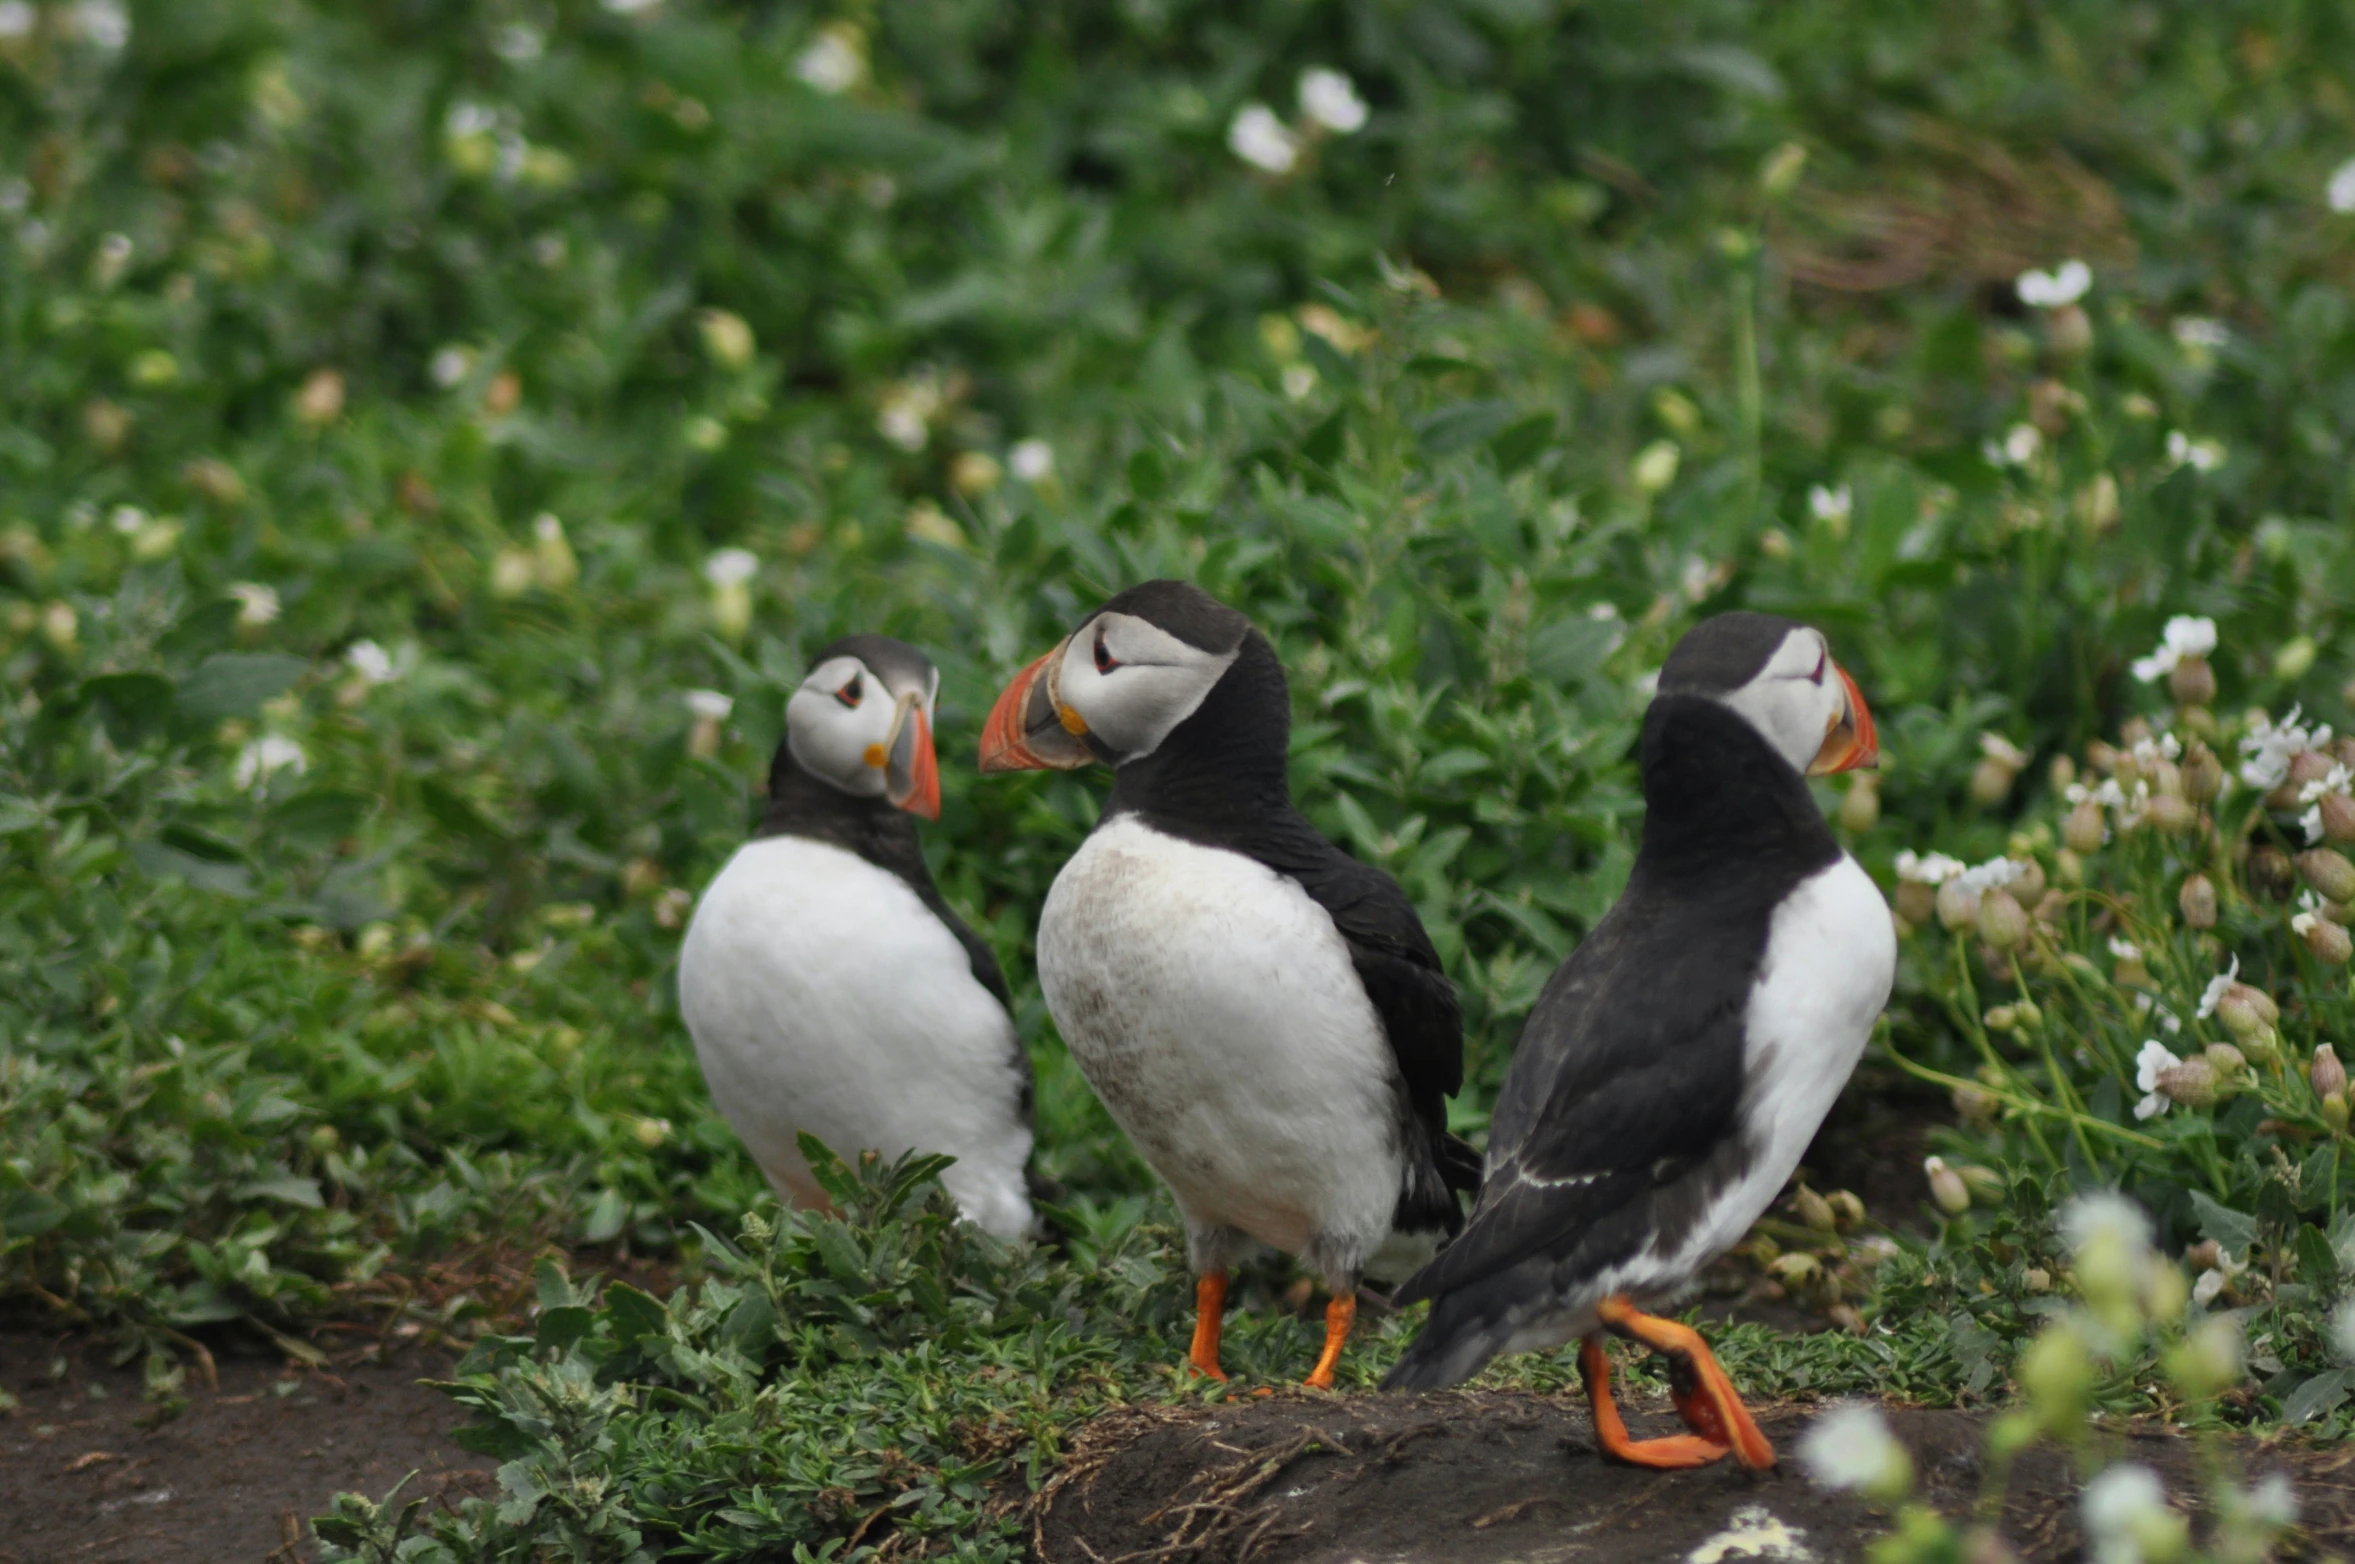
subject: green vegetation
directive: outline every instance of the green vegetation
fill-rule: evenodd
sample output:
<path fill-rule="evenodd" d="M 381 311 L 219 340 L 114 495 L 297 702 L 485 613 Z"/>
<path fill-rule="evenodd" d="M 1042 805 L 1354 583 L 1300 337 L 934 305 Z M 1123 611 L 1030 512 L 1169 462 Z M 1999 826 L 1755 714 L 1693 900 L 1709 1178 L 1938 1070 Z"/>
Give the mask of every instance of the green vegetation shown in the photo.
<path fill-rule="evenodd" d="M 2325 198 L 2355 148 L 2354 21 L 2333 5 L 1527 3 L 1041 6 L 936 0 L 861 5 L 42 0 L 0 21 L 0 1300 L 42 1322 L 85 1322 L 170 1367 L 206 1329 L 299 1332 L 454 1247 L 565 1245 L 580 1267 L 682 1254 L 709 1279 L 666 1305 L 547 1276 L 536 1343 L 485 1345 L 466 1381 L 519 1485 L 464 1521 L 475 1556 L 615 1557 L 966 1536 L 994 1471 L 1047 1461 L 1068 1418 L 1117 1397 L 1171 1393 L 1180 1285 L 1159 1197 L 1062 1055 L 1027 973 L 1030 919 L 1094 806 L 1086 779 L 980 780 L 962 763 L 996 681 L 1121 583 L 1181 574 L 1255 614 L 1293 672 L 1297 791 L 1318 824 L 1409 886 L 1467 998 L 1474 1135 L 1527 1005 L 1626 872 L 1640 680 L 1697 614 L 1750 605 L 1824 624 L 1881 718 L 1886 774 L 1825 803 L 1917 928 L 1869 1081 L 1926 1075 L 1955 1100 L 1940 1228 L 1867 1276 L 1797 1216 L 1779 1275 L 1805 1297 L 1839 1274 L 1871 1337 L 1729 1336 L 1728 1365 L 1758 1391 L 1896 1387 L 1925 1398 L 2001 1396 L 2017 1346 L 2072 1279 L 2044 1213 L 2067 1186 L 2119 1183 L 2215 1276 L 2193 1308 L 2247 1308 L 2249 1380 L 2197 1419 L 2349 1418 L 2325 1323 L 2354 1255 L 2336 1109 L 2306 1079 L 2351 1015 L 2338 880 L 2300 821 L 2344 839 L 2328 742 L 2277 745 L 2290 792 L 2237 779 L 2254 710 L 2349 728 L 2355 220 Z M 945 669 L 940 881 L 1004 956 L 1040 1068 L 1043 1165 L 1073 1191 L 1069 1255 L 1001 1255 L 901 1188 L 854 1226 L 757 1225 L 761 1184 L 704 1099 L 669 989 L 683 905 L 742 835 L 803 651 L 854 628 L 907 636 Z M 2020 861 L 2000 897 L 1899 890 L 1899 853 Z M 1288 1373 L 1309 1328 L 1254 1310 L 1229 1339 L 1247 1376 Z M 1356 130 L 1315 125 L 1297 101 L 1308 67 L 1341 68 L 1371 111 Z M 2214 621 L 2199 676 L 2135 677 L 2177 614 Z M 555 1477 L 605 1483 L 612 1536 L 574 1535 Z M 2023 305 L 2016 277 L 2086 260 L 2083 295 Z M 2148 1040 L 2177 1055 L 2164 1113 L 2137 1118 Z M 2147 1409 L 2150 1376 L 2122 1360 L 2093 1399 Z M 2200 1005 L 2230 961 L 2271 1007 Z M 846 1451 L 806 1408 L 873 1407 Z M 759 1513 L 714 1497 L 754 1467 L 771 1474 Z M 2113 783 L 2090 831 L 2066 788 Z M 1367 1384 L 1405 1324 L 1349 1363 Z"/>

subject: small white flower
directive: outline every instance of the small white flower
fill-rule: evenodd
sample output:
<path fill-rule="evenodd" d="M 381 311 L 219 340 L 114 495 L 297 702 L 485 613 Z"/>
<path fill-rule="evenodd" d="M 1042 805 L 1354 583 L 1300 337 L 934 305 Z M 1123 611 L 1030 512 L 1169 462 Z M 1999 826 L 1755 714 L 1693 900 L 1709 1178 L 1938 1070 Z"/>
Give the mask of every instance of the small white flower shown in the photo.
<path fill-rule="evenodd" d="M 239 602 L 238 623 L 243 627 L 256 628 L 268 625 L 280 617 L 281 608 L 278 594 L 273 587 L 263 583 L 240 582 L 229 585 L 228 593 Z"/>
<path fill-rule="evenodd" d="M 2151 1242 L 2151 1226 L 2147 1214 L 2133 1201 L 2112 1191 L 2099 1191 L 2074 1198 L 2061 1211 L 2058 1224 L 2073 1253 L 2082 1253 L 2099 1245 L 2115 1245 L 2136 1256 L 2148 1252 Z"/>
<path fill-rule="evenodd" d="M 2290 923 L 2293 933 L 2301 937 L 2307 935 L 2318 923 L 2318 913 L 2307 911 L 2294 915 Z"/>
<path fill-rule="evenodd" d="M 2171 332 L 2178 345 L 2188 350 L 2202 350 L 2211 351 L 2223 348 L 2230 342 L 2230 331 L 2223 323 L 2212 318 L 2195 316 L 2182 316 L 2172 321 Z"/>
<path fill-rule="evenodd" d="M 696 689 L 686 692 L 685 700 L 693 716 L 699 720 L 716 723 L 725 721 L 732 711 L 733 701 L 727 694 L 707 689 Z"/>
<path fill-rule="evenodd" d="M 2168 731 L 2136 742 L 2131 751 L 2139 765 L 2146 770 L 2152 769 L 2159 760 L 2175 761 L 2182 755 L 2182 743 L 2172 732 Z M 2186 623 L 2196 625 L 2208 625 L 2207 621 L 2176 620 L 2170 624 Z M 2211 648 L 2213 644 L 2213 626 L 2208 624 Z M 2190 655 L 2205 655 L 2205 652 L 2194 652 Z"/>
<path fill-rule="evenodd" d="M 464 346 L 453 344 L 443 346 L 434 353 L 429 362 L 429 376 L 437 386 L 446 389 L 458 386 L 472 371 L 476 361 L 473 349 Z"/>
<path fill-rule="evenodd" d="M 2120 937 L 2113 936 L 2108 939 L 2108 949 L 2115 959 L 2123 961 L 2141 960 L 2142 953 L 2137 945 L 2130 941 Z"/>
<path fill-rule="evenodd" d="M 545 37 L 539 30 L 526 24 L 518 23 L 499 28 L 492 37 L 493 52 L 512 63 L 525 63 L 538 58 L 544 53 Z"/>
<path fill-rule="evenodd" d="M 248 743 L 240 752 L 234 766 L 234 780 L 240 789 L 253 790 L 278 771 L 291 769 L 297 776 L 307 772 L 307 757 L 298 743 L 281 735 L 269 734 Z"/>
<path fill-rule="evenodd" d="M 0 0 L 0 41 L 13 41 L 29 36 L 38 22 L 37 13 L 28 0 Z"/>
<path fill-rule="evenodd" d="M 1979 741 L 1983 756 L 2015 771 L 2025 768 L 2031 758 L 2028 753 L 2001 735 L 1991 732 L 1982 732 Z"/>
<path fill-rule="evenodd" d="M 2342 1360 L 2355 1365 L 2355 1297 L 2342 1300 L 2334 1309 L 2331 1318 L 2331 1344 Z"/>
<path fill-rule="evenodd" d="M 2025 865 L 2006 856 L 2000 856 L 1964 870 L 1957 878 L 1964 889 L 1975 896 L 2014 882 L 2028 872 Z"/>
<path fill-rule="evenodd" d="M 1055 464 L 1053 448 L 1047 441 L 1035 437 L 1017 442 L 1008 452 L 1008 468 L 1016 478 L 1026 483 L 1037 484 L 1053 474 Z"/>
<path fill-rule="evenodd" d="M 1836 526 L 1849 520 L 1853 509 L 1852 490 L 1844 484 L 1835 488 L 1821 485 L 1810 486 L 1807 498 L 1809 513 L 1814 520 Z"/>
<path fill-rule="evenodd" d="M 1898 879 L 1937 886 L 1965 872 L 1966 866 L 1958 860 L 1940 852 L 1918 855 L 1909 849 L 1898 853 L 1895 866 Z"/>
<path fill-rule="evenodd" d="M 862 36 L 856 28 L 846 24 L 834 24 L 821 30 L 796 58 L 793 69 L 799 79 L 821 93 L 839 95 L 857 85 L 867 71 Z"/>
<path fill-rule="evenodd" d="M 2335 170 L 2327 183 L 2326 199 L 2331 211 L 2342 214 L 2355 214 L 2355 159 L 2350 159 Z"/>
<path fill-rule="evenodd" d="M 2158 1079 L 2161 1072 L 2183 1061 L 2155 1039 L 2145 1041 L 2136 1058 L 2136 1088 L 2145 1094 L 2135 1107 L 2134 1112 L 2137 1120 L 2145 1120 L 2167 1112 L 2171 1101 L 2158 1091 Z"/>
<path fill-rule="evenodd" d="M 109 514 L 109 524 L 116 533 L 127 536 L 140 530 L 148 520 L 147 514 L 137 506 L 121 505 L 114 508 Z"/>
<path fill-rule="evenodd" d="M 1252 102 L 1240 109 L 1229 126 L 1227 145 L 1236 156 L 1270 174 L 1281 175 L 1290 172 L 1297 162 L 1300 146 L 1299 137 L 1266 105 Z"/>
<path fill-rule="evenodd" d="M 660 3 L 660 0 L 602 0 L 603 7 L 610 13 L 621 15 L 636 15 L 650 10 Z"/>
<path fill-rule="evenodd" d="M 2193 439 L 2180 430 L 2171 430 L 2167 437 L 2167 453 L 2172 466 L 2190 465 L 2195 472 L 2208 473 L 2222 466 L 2225 460 L 2225 451 L 2220 442 L 2212 439 Z"/>
<path fill-rule="evenodd" d="M 2324 777 L 2306 783 L 2299 791 L 2299 802 L 2312 804 L 2317 803 L 2325 796 L 2348 793 L 2351 781 L 2355 781 L 2345 764 L 2335 763 Z"/>
<path fill-rule="evenodd" d="M 2271 1530 L 2283 1530 L 2296 1523 L 2300 1511 L 2293 1487 L 2285 1474 L 2276 1471 L 2237 1495 L 2238 1506 L 2247 1518 Z"/>
<path fill-rule="evenodd" d="M 2150 1467 L 2137 1463 L 2122 1463 L 2106 1469 L 2088 1482 L 2081 1500 L 2081 1511 L 2097 1564 L 2139 1564 L 2144 1556 L 2142 1540 L 2154 1522 L 2162 1522 L 2171 1514 L 2159 1476 Z"/>
<path fill-rule="evenodd" d="M 2224 1271 L 2219 1267 L 2203 1272 L 2194 1283 L 2191 1294 L 2193 1301 L 2204 1307 L 2212 1303 L 2222 1292 L 2228 1279 Z"/>
<path fill-rule="evenodd" d="M 2293 756 L 2304 750 L 2328 744 L 2333 731 L 2325 724 L 2310 729 L 2302 725 L 2302 706 L 2294 705 L 2289 714 L 2277 724 L 2261 713 L 2237 745 L 2245 758 L 2240 770 L 2241 781 L 2266 792 L 2278 787 L 2287 777 Z"/>
<path fill-rule="evenodd" d="M 1294 401 L 1303 400 L 1313 392 L 1317 382 L 1316 371 L 1306 363 L 1295 363 L 1286 366 L 1281 372 L 1280 383 L 1287 397 Z"/>
<path fill-rule="evenodd" d="M 494 108 L 464 100 L 451 104 L 445 115 L 445 135 L 453 139 L 460 139 L 493 131 L 499 126 L 500 116 Z"/>
<path fill-rule="evenodd" d="M 1338 134 L 1351 135 L 1365 124 L 1369 115 L 1369 107 L 1358 94 L 1350 77 L 1337 70 L 1316 66 L 1304 71 L 1299 79 L 1298 94 L 1301 111 L 1306 118 Z"/>
<path fill-rule="evenodd" d="M 2054 308 L 2075 303 L 2084 296 L 2092 284 L 2093 276 L 2089 266 L 2081 260 L 2072 258 L 2065 261 L 2051 271 L 2031 270 L 2021 273 L 2015 284 L 2018 297 L 2024 303 L 2036 308 Z"/>
<path fill-rule="evenodd" d="M 748 550 L 740 548 L 727 548 L 716 551 L 708 557 L 703 567 L 703 574 L 707 582 L 715 587 L 724 588 L 742 585 L 750 581 L 759 569 L 758 557 Z"/>
<path fill-rule="evenodd" d="M 2185 658 L 2204 657 L 2213 652 L 2218 643 L 2217 629 L 2212 619 L 2198 616 L 2179 615 L 2170 618 L 2165 625 L 2160 646 L 2150 656 L 2134 660 L 2132 668 L 2133 675 L 2142 682 L 2152 682 L 2172 672 Z"/>
<path fill-rule="evenodd" d="M 83 35 L 103 49 L 114 51 L 124 48 L 130 35 L 131 21 L 127 10 L 120 0 L 83 0 L 74 13 L 78 27 Z"/>
<path fill-rule="evenodd" d="M 2323 840 L 2324 828 L 2321 811 L 2318 802 L 2300 815 L 2298 822 L 2303 831 L 2306 844 L 2311 847 L 2318 844 Z"/>
<path fill-rule="evenodd" d="M 364 639 L 351 644 L 344 657 L 348 665 L 364 684 L 374 686 L 391 682 L 400 675 L 393 658 L 379 643 L 371 639 Z"/>
<path fill-rule="evenodd" d="M 2212 978 L 2205 988 L 2195 1014 L 2195 1019 L 2205 1019 L 2212 1015 L 2221 999 L 2237 980 L 2238 964 L 2236 954 L 2230 958 L 2227 971 Z"/>
<path fill-rule="evenodd" d="M 2004 450 L 2006 458 L 2012 465 L 2023 466 L 2031 462 L 2042 448 L 2043 438 L 2040 431 L 2032 424 L 2022 423 L 2013 426 L 2005 435 Z"/>
<path fill-rule="evenodd" d="M 1902 1491 L 1911 1477 L 1911 1460 L 1875 1407 L 1852 1404 L 1834 1407 L 1818 1417 L 1800 1441 L 1798 1453 L 1811 1478 L 1820 1486 L 1838 1491 Z"/>

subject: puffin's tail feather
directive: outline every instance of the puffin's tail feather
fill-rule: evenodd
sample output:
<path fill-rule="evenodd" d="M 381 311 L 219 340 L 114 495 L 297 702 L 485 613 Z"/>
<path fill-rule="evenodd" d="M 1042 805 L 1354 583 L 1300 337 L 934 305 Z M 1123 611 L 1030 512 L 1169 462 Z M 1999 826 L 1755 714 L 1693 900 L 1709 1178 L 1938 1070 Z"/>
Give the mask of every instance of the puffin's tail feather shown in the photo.
<path fill-rule="evenodd" d="M 1393 1227 L 1402 1232 L 1441 1232 L 1451 1238 L 1463 1229 L 1465 1218 L 1458 1191 L 1477 1193 L 1481 1163 L 1479 1155 L 1467 1143 L 1416 1116 L 1408 1120 L 1408 1145 L 1400 1191 L 1393 1215 Z M 1464 1181 L 1469 1167 L 1469 1183 Z"/>
<path fill-rule="evenodd" d="M 1484 1161 L 1482 1154 L 1462 1138 L 1452 1133 L 1444 1133 L 1438 1138 L 1437 1155 L 1441 1176 L 1450 1189 L 1477 1199 L 1483 1181 Z"/>
<path fill-rule="evenodd" d="M 1503 1348 L 1513 1332 L 1509 1320 L 1499 1317 L 1484 1317 L 1466 1293 L 1444 1295 L 1435 1302 L 1425 1326 L 1382 1382 L 1382 1389 L 1403 1391 L 1441 1389 L 1469 1379 Z"/>

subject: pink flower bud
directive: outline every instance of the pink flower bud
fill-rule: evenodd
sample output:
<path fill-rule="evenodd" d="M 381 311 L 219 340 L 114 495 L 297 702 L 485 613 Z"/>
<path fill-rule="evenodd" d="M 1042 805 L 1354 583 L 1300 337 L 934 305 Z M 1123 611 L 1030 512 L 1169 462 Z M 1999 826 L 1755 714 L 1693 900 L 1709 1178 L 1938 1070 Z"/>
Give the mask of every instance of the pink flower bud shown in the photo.
<path fill-rule="evenodd" d="M 2337 842 L 2355 841 L 2355 799 L 2343 794 L 2334 793 L 2324 795 L 2318 802 L 2320 820 L 2325 838 Z"/>
<path fill-rule="evenodd" d="M 2223 764 L 2205 743 L 2196 741 L 2186 751 L 2180 769 L 2184 796 L 2196 804 L 2208 803 L 2220 795 L 2225 777 Z"/>
<path fill-rule="evenodd" d="M 2170 693 L 2180 706 L 2204 706 L 2213 701 L 2217 691 L 2216 679 L 2212 669 L 2204 657 L 2182 657 L 2168 676 Z"/>
<path fill-rule="evenodd" d="M 2295 862 L 2300 875 L 2326 900 L 2337 902 L 2355 901 L 2355 864 L 2334 849 L 2318 848 L 2299 854 Z"/>
<path fill-rule="evenodd" d="M 1933 1156 L 1925 1160 L 1924 1167 L 1933 1201 L 1941 1211 L 1950 1216 L 1959 1216 L 1970 1208 L 1971 1200 L 1970 1191 L 1964 1180 L 1940 1157 Z"/>
<path fill-rule="evenodd" d="M 2327 919 L 2316 917 L 2307 922 L 2302 934 L 2309 951 L 2319 960 L 2330 965 L 2344 965 L 2355 952 L 2355 942 L 2345 928 Z"/>
<path fill-rule="evenodd" d="M 2170 835 L 2179 835 L 2193 828 L 2198 822 L 2198 809 L 2178 793 L 2158 793 L 2150 801 L 2145 815 L 2155 829 Z"/>
<path fill-rule="evenodd" d="M 1938 919 L 1950 931 L 1959 932 L 1973 925 L 1978 919 L 1980 898 L 1961 878 L 1950 878 L 1938 887 L 1935 898 L 1935 907 Z"/>
<path fill-rule="evenodd" d="M 1998 950 L 2007 950 L 2018 944 L 2028 935 L 2030 926 L 2026 912 L 2007 889 L 1995 888 L 1984 893 L 1980 899 L 1977 918 L 1978 933 L 1987 944 Z"/>
<path fill-rule="evenodd" d="M 2218 1073 L 2203 1055 L 2156 1072 L 2156 1087 L 2161 1094 L 2182 1105 L 2197 1109 L 2212 1108 L 2217 1100 Z"/>
<path fill-rule="evenodd" d="M 2344 1095 L 2349 1079 L 2331 1044 L 2323 1044 L 2315 1050 L 2309 1077 L 2310 1083 L 2318 1098 L 2327 1099 Z"/>
<path fill-rule="evenodd" d="M 2082 855 L 2090 855 L 2098 851 L 2104 843 L 2105 825 L 2102 807 L 2090 797 L 2074 805 L 2063 824 L 2063 840 L 2071 850 Z"/>
<path fill-rule="evenodd" d="M 2194 873 L 2185 879 L 2179 895 L 2179 904 L 2185 924 L 2196 930 L 2205 930 L 2214 927 L 2218 918 L 2218 899 L 2214 885 L 2204 874 Z"/>

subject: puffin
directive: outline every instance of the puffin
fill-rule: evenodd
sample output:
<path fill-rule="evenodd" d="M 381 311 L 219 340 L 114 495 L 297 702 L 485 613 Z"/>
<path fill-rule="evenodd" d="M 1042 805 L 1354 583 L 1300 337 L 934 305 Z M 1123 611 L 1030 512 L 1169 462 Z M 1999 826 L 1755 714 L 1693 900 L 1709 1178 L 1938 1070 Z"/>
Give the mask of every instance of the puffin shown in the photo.
<path fill-rule="evenodd" d="M 1833 839 L 1805 779 L 1876 764 L 1877 736 L 1863 696 L 1814 627 L 1746 611 L 1706 619 L 1673 647 L 1642 723 L 1638 757 L 1646 811 L 1638 853 L 1623 895 L 1552 977 L 1527 1021 L 1493 1113 L 1482 1193 L 1462 1235 L 1398 1291 L 1400 1304 L 1431 1299 L 1428 1321 L 1384 1381 L 1386 1389 L 1435 1389 L 1464 1381 L 1497 1354 L 1549 1349 L 1580 1338 L 1580 1366 L 1603 1453 L 1638 1466 L 1680 1470 L 1732 1456 L 1750 1470 L 1770 1468 L 1776 1456 L 1697 1331 L 1644 1311 L 1674 1300 L 1711 1260 L 1737 1242 L 1779 1194 L 1857 1063 L 1892 987 L 1896 948 L 1890 913 L 1870 877 Z M 1606 1337 L 1626 1338 L 1669 1359 L 1673 1396 L 1689 1434 L 1632 1441 L 1612 1398 Z"/>
<path fill-rule="evenodd" d="M 1196 1284 L 1191 1366 L 1215 1381 L 1230 1264 L 1254 1242 L 1297 1256 L 1329 1289 L 1324 1348 L 1304 1383 L 1328 1389 L 1353 1324 L 1359 1280 L 1402 1281 L 1463 1223 L 1457 1194 L 1477 1188 L 1478 1154 L 1446 1131 L 1446 1100 L 1462 1083 L 1462 1026 L 1457 997 L 1413 905 L 1393 878 L 1334 847 L 1293 806 L 1287 769 L 1290 707 L 1285 674 L 1271 645 L 1246 616 L 1187 582 L 1155 579 L 1115 595 L 1006 685 L 983 728 L 982 772 L 1111 766 L 1114 782 L 1097 824 L 1053 882 L 1036 931 L 1037 972 L 1049 1010 L 1084 1077 L 1177 1201 Z"/>
<path fill-rule="evenodd" d="M 941 794 L 931 728 L 940 675 L 924 653 L 892 637 L 857 633 L 823 647 L 786 705 L 786 732 L 772 759 L 764 817 L 701 896 L 681 947 L 680 1005 L 713 1098 L 783 1202 L 811 1209 L 830 1205 L 796 1144 L 804 1131 L 847 1158 L 870 1149 L 890 1158 L 915 1150 L 955 1157 L 940 1179 L 966 1220 L 1004 1239 L 1032 1233 L 1033 1074 L 1010 1014 L 1007 983 L 989 947 L 945 902 L 923 861 L 914 816 L 937 820 Z"/>

